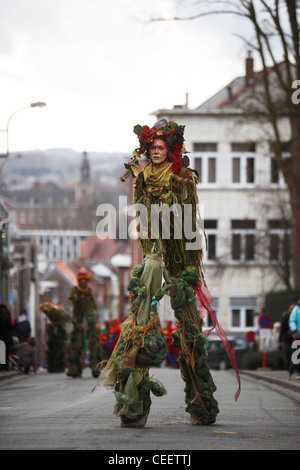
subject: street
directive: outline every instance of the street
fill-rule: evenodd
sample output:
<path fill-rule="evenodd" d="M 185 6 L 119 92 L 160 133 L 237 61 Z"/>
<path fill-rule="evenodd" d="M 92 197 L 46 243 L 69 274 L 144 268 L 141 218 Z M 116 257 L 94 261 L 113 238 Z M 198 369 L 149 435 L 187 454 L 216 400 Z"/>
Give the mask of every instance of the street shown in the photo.
<path fill-rule="evenodd" d="M 111 450 L 111 459 L 117 459 L 117 452 L 132 451 L 154 450 L 185 454 L 191 450 L 298 450 L 300 442 L 299 402 L 245 376 L 241 375 L 242 389 L 239 399 L 235 403 L 234 396 L 237 389 L 235 374 L 231 371 L 211 371 L 218 389 L 215 396 L 219 403 L 220 412 L 214 425 L 208 426 L 192 426 L 189 422 L 189 415 L 185 412 L 184 393 L 184 385 L 178 369 L 163 367 L 151 369 L 152 375 L 163 383 L 168 392 L 166 396 L 158 398 L 152 395 L 152 405 L 146 427 L 141 429 L 123 428 L 119 427 L 119 418 L 112 413 L 115 400 L 112 391 L 99 386 L 92 392 L 96 380 L 91 377 L 90 369 L 85 369 L 83 377 L 79 379 L 68 378 L 64 373 L 52 374 L 44 371 L 38 375 L 20 376 L 7 382 L 2 381 L 0 387 L 1 398 L 0 413 L 1 424 L 0 437 L 0 449 L 15 450 Z"/>

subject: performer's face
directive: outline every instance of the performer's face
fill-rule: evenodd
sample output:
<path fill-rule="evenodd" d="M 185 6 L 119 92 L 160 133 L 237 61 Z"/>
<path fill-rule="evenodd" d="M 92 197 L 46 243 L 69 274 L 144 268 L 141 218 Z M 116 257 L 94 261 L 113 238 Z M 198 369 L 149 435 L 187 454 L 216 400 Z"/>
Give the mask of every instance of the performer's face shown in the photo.
<path fill-rule="evenodd" d="M 155 139 L 151 145 L 150 148 L 150 158 L 153 164 L 157 167 L 164 167 L 168 162 L 167 158 L 168 150 L 166 143 L 163 140 L 159 139 Z"/>
<path fill-rule="evenodd" d="M 87 280 L 83 278 L 82 277 L 79 281 L 79 286 L 82 288 L 86 287 L 87 283 Z"/>

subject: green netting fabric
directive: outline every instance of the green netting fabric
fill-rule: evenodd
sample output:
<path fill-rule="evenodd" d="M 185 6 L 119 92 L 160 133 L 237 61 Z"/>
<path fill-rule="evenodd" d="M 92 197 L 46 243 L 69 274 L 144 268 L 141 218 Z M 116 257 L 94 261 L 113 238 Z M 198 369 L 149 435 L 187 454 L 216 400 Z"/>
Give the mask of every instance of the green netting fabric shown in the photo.
<path fill-rule="evenodd" d="M 163 386 L 149 377 L 149 366 L 160 364 L 167 352 L 167 348 L 161 336 L 161 328 L 157 310 L 157 302 L 166 294 L 170 295 L 172 305 L 177 322 L 177 329 L 173 334 L 173 345 L 180 349 L 179 357 L 181 374 L 185 384 L 186 411 L 190 414 L 192 424 L 210 424 L 215 421 L 218 410 L 218 403 L 213 397 L 213 393 L 216 389 L 207 364 L 206 340 L 202 332 L 203 322 L 196 308 L 195 289 L 200 279 L 204 283 L 202 260 L 202 248 L 192 242 L 198 240 L 196 178 L 192 172 L 183 168 L 179 175 L 171 175 L 169 187 L 161 187 L 158 195 L 149 194 L 142 171 L 138 176 L 135 187 L 135 203 L 139 205 L 137 227 L 139 238 L 145 257 L 144 261 L 132 271 L 128 288 L 131 294 L 131 307 L 129 316 L 121 326 L 121 334 L 119 340 L 107 365 L 100 377 L 103 386 L 112 386 L 117 400 L 115 412 L 121 419 L 121 426 L 141 426 L 145 425 L 151 404 L 150 391 L 160 396 L 166 392 Z M 160 210 L 163 205 L 171 206 L 176 204 L 176 208 L 168 217 L 167 222 L 170 228 L 170 237 L 164 237 L 163 229 L 166 225 L 165 214 Z M 187 224 L 191 230 L 193 237 L 183 232 L 180 238 L 177 231 L 179 222 L 177 210 L 182 209 L 187 205 L 191 212 L 181 211 L 181 229 Z M 155 227 L 150 213 L 155 208 L 159 211 Z M 140 215 L 144 212 L 143 207 L 149 214 L 144 221 Z"/>
<path fill-rule="evenodd" d="M 63 372 L 65 369 L 65 357 L 64 350 L 67 337 L 66 325 L 71 321 L 69 314 L 60 306 L 55 305 L 50 301 L 46 301 L 45 303 L 40 305 L 40 310 L 45 313 L 49 321 L 46 325 L 47 343 L 47 349 L 46 353 L 47 359 L 47 368 L 48 372 Z"/>
<path fill-rule="evenodd" d="M 100 381 L 106 376 L 102 386 L 113 386 L 117 402 L 114 411 L 121 419 L 121 425 L 140 426 L 145 425 L 151 404 L 150 391 L 157 396 L 165 395 L 166 391 L 162 384 L 153 378 L 149 378 L 149 366 L 159 366 L 165 358 L 167 353 L 167 347 L 162 337 L 162 331 L 157 309 L 157 302 L 154 295 L 161 287 L 163 269 L 161 259 L 156 255 L 149 255 L 144 262 L 133 269 L 128 288 L 131 295 L 131 307 L 129 316 L 121 326 L 121 333 L 112 355 L 100 377 Z"/>
<path fill-rule="evenodd" d="M 180 349 L 179 356 L 180 368 L 182 377 L 186 384 L 185 391 L 186 411 L 192 415 L 197 424 L 203 424 L 205 425 L 214 423 L 218 412 L 218 404 L 213 395 L 216 389 L 207 364 L 206 339 L 202 332 L 203 321 L 199 315 L 196 307 L 194 290 L 198 277 L 198 272 L 196 266 L 190 266 L 184 271 L 178 279 L 174 280 L 174 284 L 171 293 L 171 304 L 177 321 L 177 329 L 172 334 L 172 342 L 174 346 Z"/>
<path fill-rule="evenodd" d="M 94 311 L 96 307 L 95 301 L 90 287 L 82 288 L 75 286 L 72 289 L 69 297 L 73 305 L 72 331 L 68 358 L 69 366 L 67 373 L 68 376 L 73 377 L 80 377 L 82 373 L 82 358 L 84 350 L 84 340 L 87 336 L 87 344 L 89 356 L 89 366 L 92 371 L 92 375 L 96 377 L 99 373 L 97 369 L 99 364 L 103 358 L 104 354 L 100 341 L 99 334 L 99 330 L 97 329 Z M 86 334 L 83 326 L 86 321 Z"/>

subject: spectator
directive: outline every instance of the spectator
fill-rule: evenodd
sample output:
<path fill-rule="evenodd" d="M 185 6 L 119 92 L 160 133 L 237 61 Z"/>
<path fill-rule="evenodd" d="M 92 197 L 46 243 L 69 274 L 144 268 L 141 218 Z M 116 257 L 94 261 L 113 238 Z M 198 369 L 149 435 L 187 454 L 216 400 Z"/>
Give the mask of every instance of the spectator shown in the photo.
<path fill-rule="evenodd" d="M 293 340 L 293 334 L 289 326 L 289 320 L 292 309 L 293 311 L 294 305 L 291 305 L 287 311 L 283 313 L 283 319 L 281 323 L 280 333 L 279 337 L 279 341 L 282 348 L 284 359 L 286 363 L 287 369 L 291 376 L 292 369 L 291 358 L 292 350 L 291 352 L 291 347 Z"/>
<path fill-rule="evenodd" d="M 31 328 L 30 323 L 27 318 L 27 314 L 25 309 L 23 309 L 18 317 L 14 328 L 13 335 L 17 337 L 20 343 L 22 342 L 26 342 L 29 338 L 31 333 Z"/>
<path fill-rule="evenodd" d="M 11 347 L 13 343 L 12 336 L 12 327 L 11 316 L 9 311 L 5 304 L 0 304 L 0 340 L 4 342 L 5 346 L 5 363 L 0 363 L 0 370 L 9 370 L 9 355 Z"/>
<path fill-rule="evenodd" d="M 37 367 L 36 350 L 35 348 L 36 344 L 36 339 L 31 337 L 26 341 L 18 344 L 14 346 L 14 352 L 18 359 L 17 360 L 19 366 L 23 369 L 24 373 L 28 374 L 30 370 L 30 367 L 32 367 L 34 372 L 37 373 Z"/>
<path fill-rule="evenodd" d="M 300 296 L 290 315 L 289 320 L 289 326 L 291 330 L 293 333 L 293 339 L 295 340 L 300 339 Z M 300 380 L 300 364 L 296 364 L 295 366 L 296 372 L 296 379 Z"/>

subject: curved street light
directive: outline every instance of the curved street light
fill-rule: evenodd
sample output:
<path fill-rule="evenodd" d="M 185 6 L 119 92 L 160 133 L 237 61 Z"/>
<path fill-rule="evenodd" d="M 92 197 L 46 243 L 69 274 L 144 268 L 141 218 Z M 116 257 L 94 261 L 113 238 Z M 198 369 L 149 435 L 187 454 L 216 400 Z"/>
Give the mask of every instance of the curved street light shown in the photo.
<path fill-rule="evenodd" d="M 2 132 L 6 132 L 6 153 L 4 157 L 5 159 L 0 166 L 0 195 L 2 192 L 2 170 L 4 165 L 7 161 L 9 156 L 9 127 L 11 119 L 18 113 L 25 110 L 32 108 L 38 107 L 41 108 L 46 106 L 46 103 L 42 102 L 34 102 L 36 103 L 31 103 L 30 106 L 25 107 L 18 110 L 11 114 L 7 122 L 6 129 L 1 129 L 0 131 Z"/>
<path fill-rule="evenodd" d="M 22 111 L 32 108 L 37 107 L 41 108 L 46 106 L 46 103 L 42 102 L 34 102 L 36 103 L 31 103 L 30 106 L 20 109 L 16 111 L 9 117 L 5 131 L 7 135 L 6 156 L 7 159 L 9 155 L 9 125 L 11 120 L 15 115 L 16 114 Z"/>

